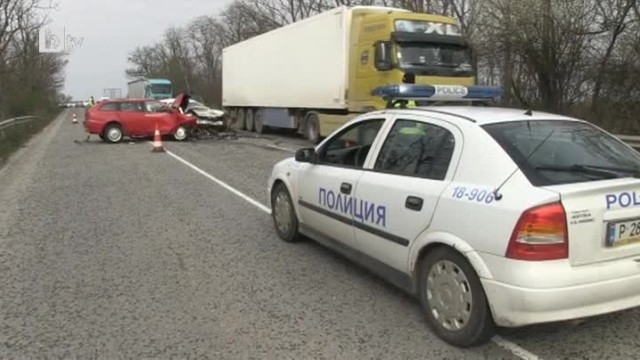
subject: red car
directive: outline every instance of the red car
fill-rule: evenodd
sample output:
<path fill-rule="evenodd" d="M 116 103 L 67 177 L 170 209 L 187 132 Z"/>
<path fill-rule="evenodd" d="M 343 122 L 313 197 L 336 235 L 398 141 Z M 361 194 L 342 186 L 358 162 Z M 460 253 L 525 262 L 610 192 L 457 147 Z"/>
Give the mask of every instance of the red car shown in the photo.
<path fill-rule="evenodd" d="M 191 115 L 184 114 L 179 110 L 188 104 L 189 96 L 185 94 L 179 94 L 170 108 L 157 100 L 147 99 L 117 99 L 103 101 L 87 109 L 85 113 L 84 128 L 89 134 L 98 134 L 103 141 L 111 143 L 119 143 L 125 136 L 132 137 L 144 137 L 153 136 L 157 127 L 161 135 L 172 135 L 177 141 L 187 140 L 197 124 L 197 119 Z"/>

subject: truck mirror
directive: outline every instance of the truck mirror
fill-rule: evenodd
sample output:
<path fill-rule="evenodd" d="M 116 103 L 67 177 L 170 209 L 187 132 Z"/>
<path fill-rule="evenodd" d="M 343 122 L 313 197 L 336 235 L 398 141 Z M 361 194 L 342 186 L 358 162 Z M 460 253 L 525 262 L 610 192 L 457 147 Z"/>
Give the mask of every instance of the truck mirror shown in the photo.
<path fill-rule="evenodd" d="M 380 71 L 387 71 L 392 69 L 392 64 L 390 55 L 391 51 L 391 43 L 384 41 L 380 41 L 375 44 L 375 57 L 374 55 L 375 68 Z"/>

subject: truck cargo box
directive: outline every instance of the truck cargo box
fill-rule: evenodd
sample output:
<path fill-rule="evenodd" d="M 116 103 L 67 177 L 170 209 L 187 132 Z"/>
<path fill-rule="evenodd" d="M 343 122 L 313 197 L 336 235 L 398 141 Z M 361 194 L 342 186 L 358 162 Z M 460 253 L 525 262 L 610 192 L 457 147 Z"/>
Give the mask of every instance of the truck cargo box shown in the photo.
<path fill-rule="evenodd" d="M 236 106 L 335 109 L 347 108 L 345 93 L 348 82 L 348 49 L 351 12 L 344 6 L 302 20 L 254 37 L 223 49 L 222 81 L 223 106 L 228 107 Z"/>

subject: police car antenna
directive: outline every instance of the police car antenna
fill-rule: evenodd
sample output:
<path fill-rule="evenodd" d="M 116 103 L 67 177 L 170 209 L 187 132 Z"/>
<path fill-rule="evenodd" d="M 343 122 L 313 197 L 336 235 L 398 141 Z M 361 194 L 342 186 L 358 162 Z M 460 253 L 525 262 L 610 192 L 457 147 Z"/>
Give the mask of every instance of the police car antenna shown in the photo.
<path fill-rule="evenodd" d="M 494 197 L 496 201 L 502 200 L 502 194 L 499 193 L 499 191 L 507 182 L 520 168 L 520 164 L 527 163 L 530 159 L 537 151 L 550 137 L 555 131 L 554 129 L 536 146 L 524 160 L 517 164 L 514 170 L 493 192 Z"/>

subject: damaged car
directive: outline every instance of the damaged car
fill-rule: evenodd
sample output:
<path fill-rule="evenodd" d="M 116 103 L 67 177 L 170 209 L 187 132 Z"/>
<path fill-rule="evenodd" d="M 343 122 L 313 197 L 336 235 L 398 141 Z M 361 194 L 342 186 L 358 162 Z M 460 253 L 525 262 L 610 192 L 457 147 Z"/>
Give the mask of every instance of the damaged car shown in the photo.
<path fill-rule="evenodd" d="M 172 105 L 183 113 L 192 115 L 196 118 L 197 124 L 196 133 L 200 135 L 215 135 L 228 130 L 229 124 L 229 119 L 228 114 L 220 110 L 210 108 L 199 102 L 191 99 L 191 96 L 185 93 L 180 93 L 176 98 L 182 98 L 181 102 L 176 107 L 177 102 L 173 99 L 163 99 L 162 102 L 168 105 Z"/>

